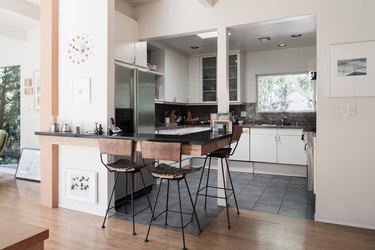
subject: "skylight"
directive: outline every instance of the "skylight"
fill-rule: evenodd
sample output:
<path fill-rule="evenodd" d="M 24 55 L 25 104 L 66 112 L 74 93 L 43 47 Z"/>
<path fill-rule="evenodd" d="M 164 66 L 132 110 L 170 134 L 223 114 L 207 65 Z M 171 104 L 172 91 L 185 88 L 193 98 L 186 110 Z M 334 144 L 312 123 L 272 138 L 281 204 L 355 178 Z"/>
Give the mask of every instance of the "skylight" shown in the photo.
<path fill-rule="evenodd" d="M 218 35 L 217 31 L 211 31 L 213 32 L 210 32 L 200 33 L 196 35 L 198 36 L 202 39 L 205 39 L 217 37 Z"/>

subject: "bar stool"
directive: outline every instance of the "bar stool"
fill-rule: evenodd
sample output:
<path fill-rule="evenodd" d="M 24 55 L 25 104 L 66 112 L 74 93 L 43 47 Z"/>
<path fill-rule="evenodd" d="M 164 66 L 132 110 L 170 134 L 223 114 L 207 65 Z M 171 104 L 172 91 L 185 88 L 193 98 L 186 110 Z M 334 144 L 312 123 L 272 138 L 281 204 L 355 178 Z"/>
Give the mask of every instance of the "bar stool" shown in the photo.
<path fill-rule="evenodd" d="M 131 176 L 131 181 L 130 186 L 132 210 L 133 235 L 136 235 L 135 228 L 135 216 L 149 208 L 152 213 L 152 208 L 150 200 L 147 192 L 146 192 L 148 203 L 149 205 L 137 213 L 134 213 L 133 180 L 136 173 L 140 174 L 144 189 L 146 187 L 143 175 L 140 170 L 145 166 L 155 162 L 141 163 L 137 163 L 133 162 L 134 156 L 134 151 L 133 149 L 134 141 L 130 140 L 99 138 L 100 157 L 101 161 L 103 165 L 107 168 L 109 172 L 114 172 L 116 176 L 114 185 L 111 194 L 105 216 L 103 221 L 102 228 L 105 228 L 105 224 L 106 220 L 109 210 L 119 206 L 125 203 L 126 205 L 126 214 L 127 212 L 127 184 L 128 174 L 132 175 Z M 115 205 L 111 207 L 111 203 L 115 190 L 120 173 L 124 173 L 126 176 L 125 184 L 126 188 L 125 199 L 122 203 Z M 113 162 L 109 163 L 105 163 L 103 160 L 103 154 L 111 155 L 124 156 L 129 156 L 131 159 L 118 159 Z"/>
<path fill-rule="evenodd" d="M 206 209 L 207 201 L 207 197 L 209 197 L 225 199 L 228 225 L 228 228 L 230 228 L 230 223 L 228 205 L 228 201 L 229 197 L 233 194 L 234 199 L 237 211 L 237 214 L 239 214 L 239 211 L 235 193 L 229 168 L 228 157 L 234 154 L 235 151 L 242 133 L 242 126 L 235 125 L 233 129 L 232 135 L 230 140 L 229 147 L 221 148 L 206 155 L 201 175 L 196 195 L 194 205 L 196 206 L 197 201 L 199 196 L 204 196 L 205 198 L 204 209 Z M 223 179 L 224 188 L 213 186 L 208 185 L 209 181 L 210 172 L 211 166 L 211 158 L 216 158 L 221 160 L 221 164 Z M 212 195 L 207 195 L 208 188 L 213 188 L 220 189 L 224 190 L 224 197 Z M 200 188 L 204 172 L 207 159 L 209 159 L 209 163 L 207 172 L 207 176 L 206 185 L 202 188 Z M 227 169 L 231 186 L 231 188 L 227 187 L 225 182 L 224 169 L 223 159 L 225 159 Z M 231 148 L 232 143 L 236 143 L 234 148 Z M 228 196 L 227 191 L 231 192 Z M 201 194 L 202 191 L 205 191 L 205 193 Z"/>
<path fill-rule="evenodd" d="M 185 177 L 186 175 L 200 170 L 200 168 L 181 168 L 181 143 L 159 142 L 145 141 L 141 143 L 142 153 L 143 157 L 152 159 L 170 161 L 178 162 L 179 167 L 174 167 L 164 163 L 159 164 L 151 173 L 155 178 L 161 178 L 154 206 L 145 241 L 148 242 L 148 239 L 152 223 L 160 216 L 165 213 L 165 224 L 167 226 L 168 212 L 180 213 L 180 219 L 182 235 L 183 243 L 183 249 L 186 249 L 184 232 L 184 228 L 190 224 L 195 216 L 199 230 L 202 231 L 200 226 L 187 181 Z M 169 187 L 170 181 L 176 181 L 177 185 L 179 201 L 179 211 L 173 211 L 168 208 L 169 196 Z M 182 212 L 182 204 L 180 188 L 180 183 L 181 179 L 185 181 L 191 204 L 193 209 L 192 214 Z M 156 216 L 155 215 L 155 211 L 158 200 L 161 187 L 164 180 L 167 180 L 167 192 L 166 209 Z M 183 218 L 183 214 L 189 214 L 193 218 L 184 225 Z"/>

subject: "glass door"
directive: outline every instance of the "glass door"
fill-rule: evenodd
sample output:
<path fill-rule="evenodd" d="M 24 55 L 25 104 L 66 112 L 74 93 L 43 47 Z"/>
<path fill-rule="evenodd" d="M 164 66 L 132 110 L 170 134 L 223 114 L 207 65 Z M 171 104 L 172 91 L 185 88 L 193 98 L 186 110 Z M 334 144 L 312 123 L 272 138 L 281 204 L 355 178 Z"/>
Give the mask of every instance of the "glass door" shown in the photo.
<path fill-rule="evenodd" d="M 238 101 L 238 55 L 236 54 L 229 56 L 229 101 Z"/>
<path fill-rule="evenodd" d="M 216 92 L 216 78 L 217 80 L 216 73 L 217 67 L 216 60 L 216 56 L 212 56 L 214 57 L 203 57 L 202 60 L 202 101 L 205 102 L 215 102 L 216 100 L 217 93 Z"/>

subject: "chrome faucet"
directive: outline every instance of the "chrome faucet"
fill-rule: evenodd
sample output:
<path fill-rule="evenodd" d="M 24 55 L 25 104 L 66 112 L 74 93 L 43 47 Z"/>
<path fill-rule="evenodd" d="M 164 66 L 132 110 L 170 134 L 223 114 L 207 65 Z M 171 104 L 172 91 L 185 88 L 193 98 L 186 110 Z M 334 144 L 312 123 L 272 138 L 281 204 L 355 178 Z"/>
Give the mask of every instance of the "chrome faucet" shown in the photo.
<path fill-rule="evenodd" d="M 281 125 L 284 126 L 287 119 L 287 118 L 285 115 L 281 120 Z"/>

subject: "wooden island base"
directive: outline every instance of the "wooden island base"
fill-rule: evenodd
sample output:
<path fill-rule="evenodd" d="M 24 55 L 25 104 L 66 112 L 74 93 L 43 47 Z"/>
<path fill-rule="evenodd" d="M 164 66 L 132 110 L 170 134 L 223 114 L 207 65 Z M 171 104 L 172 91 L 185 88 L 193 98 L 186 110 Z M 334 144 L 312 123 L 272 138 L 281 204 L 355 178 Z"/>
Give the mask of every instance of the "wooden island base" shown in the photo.
<path fill-rule="evenodd" d="M 41 227 L 35 226 L 21 222 L 19 222 L 6 218 L 0 217 L 0 249 L 14 250 L 19 249 L 36 250 L 40 250 L 44 249 L 44 240 L 49 239 L 49 230 Z"/>

